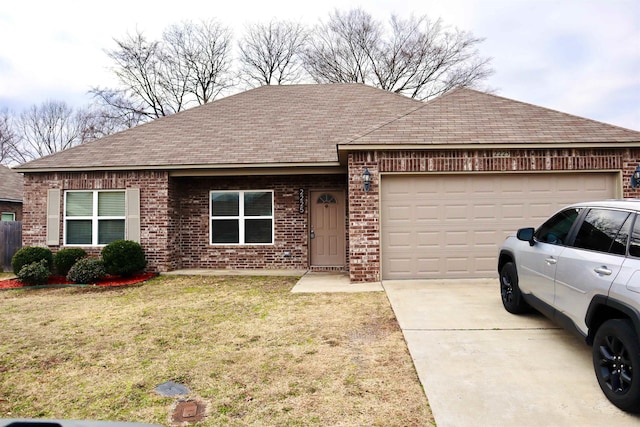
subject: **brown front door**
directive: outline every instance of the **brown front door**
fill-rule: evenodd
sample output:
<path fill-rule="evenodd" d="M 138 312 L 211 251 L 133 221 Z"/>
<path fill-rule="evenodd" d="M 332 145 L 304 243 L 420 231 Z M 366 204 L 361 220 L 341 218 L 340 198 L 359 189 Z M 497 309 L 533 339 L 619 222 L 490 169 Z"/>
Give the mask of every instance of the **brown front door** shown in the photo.
<path fill-rule="evenodd" d="M 311 266 L 344 266 L 345 260 L 345 207 L 344 192 L 340 191 L 312 191 L 310 194 L 309 204 L 310 208 L 310 244 Z"/>

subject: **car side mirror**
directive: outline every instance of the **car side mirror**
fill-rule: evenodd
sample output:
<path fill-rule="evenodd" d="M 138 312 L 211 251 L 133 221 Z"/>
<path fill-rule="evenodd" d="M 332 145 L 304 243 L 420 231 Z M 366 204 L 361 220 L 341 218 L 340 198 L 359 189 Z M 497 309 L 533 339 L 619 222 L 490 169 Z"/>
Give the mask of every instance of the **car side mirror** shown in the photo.
<path fill-rule="evenodd" d="M 530 246 L 534 246 L 534 228 L 522 228 L 517 231 L 517 235 L 516 236 L 519 240 L 528 242 Z"/>

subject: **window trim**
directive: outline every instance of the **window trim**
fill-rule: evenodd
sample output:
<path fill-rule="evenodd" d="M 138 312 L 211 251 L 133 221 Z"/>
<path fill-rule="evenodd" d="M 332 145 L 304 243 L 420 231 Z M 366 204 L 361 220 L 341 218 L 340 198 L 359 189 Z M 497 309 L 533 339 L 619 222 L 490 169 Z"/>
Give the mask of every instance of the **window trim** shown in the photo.
<path fill-rule="evenodd" d="M 209 245 L 214 247 L 233 246 L 273 246 L 275 243 L 275 197 L 274 190 L 256 189 L 251 189 L 247 190 L 210 190 L 208 203 L 209 205 Z M 271 241 L 268 243 L 245 243 L 245 219 L 267 219 L 271 220 Z M 271 197 L 271 215 L 267 216 L 245 216 L 244 197 L 244 193 L 270 193 Z M 238 206 L 239 214 L 236 216 L 213 216 L 212 201 L 212 195 L 215 193 L 237 193 L 239 200 Z M 213 243 L 213 231 L 212 222 L 215 220 L 238 220 L 238 243 Z"/>
<path fill-rule="evenodd" d="M 0 219 L 1 221 L 10 222 L 15 222 L 16 220 L 16 213 L 14 212 L 0 212 Z M 1 218 L 6 215 L 11 215 L 12 217 L 12 219 L 10 220 L 6 220 Z"/>
<path fill-rule="evenodd" d="M 99 220 L 122 220 L 124 224 L 124 234 L 123 239 L 127 238 L 127 194 L 125 189 L 113 189 L 109 190 L 64 190 L 63 217 L 63 246 L 76 247 L 103 247 L 108 244 L 99 244 Z M 98 216 L 98 193 L 117 192 L 122 193 L 125 199 L 125 208 L 122 216 Z M 92 216 L 77 216 L 67 217 L 67 195 L 70 193 L 92 193 Z M 72 244 L 67 242 L 67 221 L 92 220 L 92 242 L 84 244 Z"/>

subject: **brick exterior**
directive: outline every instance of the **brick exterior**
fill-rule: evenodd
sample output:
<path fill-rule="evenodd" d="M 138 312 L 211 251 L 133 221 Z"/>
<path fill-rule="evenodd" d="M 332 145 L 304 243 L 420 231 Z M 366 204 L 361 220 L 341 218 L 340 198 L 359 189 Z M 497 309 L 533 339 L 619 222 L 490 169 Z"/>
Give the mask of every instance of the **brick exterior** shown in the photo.
<path fill-rule="evenodd" d="M 508 150 L 495 151 L 491 150 L 445 151 L 390 151 L 350 153 L 348 157 L 349 179 L 349 231 L 350 275 L 353 282 L 380 281 L 380 213 L 379 174 L 387 172 L 428 173 L 467 172 L 530 172 L 565 171 L 621 170 L 623 177 L 622 187 L 623 197 L 640 197 L 640 188 L 632 189 L 630 185 L 630 176 L 640 163 L 640 150 L 636 149 Z M 362 188 L 362 174 L 367 167 L 372 177 L 371 190 L 366 194 Z"/>
<path fill-rule="evenodd" d="M 46 246 L 46 206 L 48 189 L 79 190 L 140 188 L 141 240 L 148 262 L 148 270 L 161 272 L 184 268 L 245 269 L 309 269 L 308 254 L 308 207 L 302 215 L 299 211 L 299 188 L 305 189 L 305 203 L 308 199 L 309 190 L 345 189 L 345 175 L 316 175 L 273 177 L 210 177 L 172 178 L 165 172 L 140 171 L 135 172 L 45 173 L 31 173 L 26 175 L 23 245 L 34 246 Z M 275 245 L 209 246 L 209 191 L 214 190 L 230 190 L 263 189 L 274 190 L 275 220 Z M 60 244 L 63 240 L 63 199 L 60 203 Z M 86 247 L 91 255 L 99 255 L 100 248 Z M 55 252 L 62 246 L 49 247 Z M 290 256 L 284 256 L 285 251 L 290 252 Z"/>
<path fill-rule="evenodd" d="M 169 198 L 168 172 L 133 171 L 129 172 L 43 173 L 30 173 L 25 176 L 25 195 L 23 211 L 23 246 L 46 246 L 46 217 L 47 189 L 54 188 L 65 190 L 88 190 L 140 188 L 141 240 L 148 262 L 148 269 L 155 271 L 167 271 L 174 266 L 176 248 L 170 244 L 169 234 L 173 221 L 169 216 L 168 202 Z M 49 247 L 55 252 L 62 246 L 64 229 L 63 218 L 63 197 L 60 201 L 60 245 Z M 98 255 L 101 249 L 88 247 L 87 252 L 93 255 Z"/>
<path fill-rule="evenodd" d="M 0 213 L 15 213 L 15 221 L 22 221 L 22 203 L 11 202 L 5 201 L 0 201 Z"/>
<path fill-rule="evenodd" d="M 263 176 L 247 177 L 203 177 L 175 178 L 176 187 L 180 195 L 179 202 L 180 222 L 178 226 L 181 252 L 179 256 L 180 268 L 247 269 L 309 269 L 308 220 L 309 216 L 308 199 L 310 190 L 345 189 L 345 175 L 305 175 L 297 176 L 268 177 Z M 273 245 L 214 246 L 209 244 L 209 192 L 213 190 L 274 190 L 274 198 L 275 240 Z M 299 213 L 299 188 L 305 189 L 305 213 Z M 290 256 L 285 256 L 285 252 L 290 252 Z"/>
<path fill-rule="evenodd" d="M 52 173 L 28 173 L 25 177 L 25 196 L 23 210 L 23 245 L 46 245 L 46 202 L 48 188 L 58 188 L 63 190 L 140 188 L 141 204 L 141 241 L 148 259 L 150 270 L 163 271 L 185 268 L 245 269 L 309 269 L 308 224 L 309 220 L 308 197 L 311 190 L 348 189 L 346 220 L 347 268 L 353 282 L 379 281 L 381 277 L 379 174 L 388 172 L 429 173 L 519 172 L 623 170 L 622 190 L 624 197 L 640 197 L 640 189 L 630 188 L 630 176 L 640 163 L 640 149 L 575 149 L 570 150 L 536 150 L 402 151 L 356 152 L 348 154 L 348 179 L 343 175 L 257 176 L 227 177 L 170 177 L 168 172 L 156 171 Z M 209 191 L 214 190 L 246 190 L 251 189 L 274 190 L 275 241 L 273 245 L 213 246 L 209 244 Z M 370 192 L 364 192 L 361 177 L 366 167 L 373 176 Z M 305 189 L 305 213 L 299 213 L 299 188 Z M 60 243 L 64 228 L 62 199 L 60 205 Z M 97 255 L 99 248 L 88 248 L 90 253 Z M 61 246 L 53 246 L 55 252 Z"/>

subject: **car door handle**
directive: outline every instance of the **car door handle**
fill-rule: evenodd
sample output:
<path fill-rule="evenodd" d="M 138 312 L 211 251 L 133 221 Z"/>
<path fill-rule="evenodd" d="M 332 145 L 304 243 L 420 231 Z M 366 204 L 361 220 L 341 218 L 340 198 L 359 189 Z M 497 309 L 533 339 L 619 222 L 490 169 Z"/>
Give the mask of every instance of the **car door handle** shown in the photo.
<path fill-rule="evenodd" d="M 594 269 L 595 272 L 601 275 L 607 275 L 607 276 L 612 274 L 612 271 L 607 268 L 606 266 L 602 266 Z"/>
<path fill-rule="evenodd" d="M 555 258 L 551 257 L 547 258 L 545 260 L 549 265 L 553 265 L 557 264 L 557 260 Z"/>

